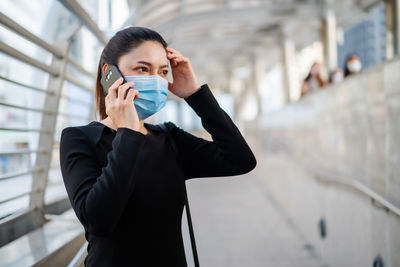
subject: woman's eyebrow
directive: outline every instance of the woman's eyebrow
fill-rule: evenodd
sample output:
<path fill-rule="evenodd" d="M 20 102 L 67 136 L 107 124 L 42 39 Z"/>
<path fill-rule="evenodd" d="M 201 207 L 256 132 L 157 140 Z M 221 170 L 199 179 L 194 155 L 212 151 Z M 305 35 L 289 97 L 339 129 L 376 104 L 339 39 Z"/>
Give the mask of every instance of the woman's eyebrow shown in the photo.
<path fill-rule="evenodd" d="M 137 63 L 143 64 L 148 66 L 150 67 L 153 65 L 151 63 L 144 61 L 137 61 Z M 166 65 L 161 65 L 160 68 L 163 68 L 168 67 L 168 64 L 164 64 Z"/>

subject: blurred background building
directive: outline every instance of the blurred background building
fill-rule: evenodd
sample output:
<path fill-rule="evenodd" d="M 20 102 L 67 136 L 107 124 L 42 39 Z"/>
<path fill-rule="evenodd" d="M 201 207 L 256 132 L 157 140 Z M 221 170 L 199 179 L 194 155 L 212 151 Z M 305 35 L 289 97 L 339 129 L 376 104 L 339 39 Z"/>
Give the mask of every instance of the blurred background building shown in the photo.
<path fill-rule="evenodd" d="M 100 53 L 108 39 L 118 30 L 130 26 L 145 26 L 158 31 L 171 46 L 189 58 L 200 83 L 207 83 L 223 109 L 233 118 L 256 154 L 258 165 L 253 172 L 238 178 L 198 179 L 188 182 L 188 187 L 201 266 L 400 266 L 400 0 L 109 0 L 2 0 L 0 11 L 0 266 L 81 266 L 86 250 L 83 230 L 71 209 L 60 173 L 58 147 L 61 130 L 68 126 L 84 125 L 99 118 L 93 102 L 95 79 Z M 211 138 L 203 129 L 199 118 L 184 101 L 170 94 L 165 109 L 146 120 L 150 123 L 172 121 L 182 128 L 205 138 Z M 361 68 L 346 77 L 334 75 L 352 68 L 350 61 L 359 61 Z M 189 267 L 193 264 L 187 230 L 183 230 Z"/>

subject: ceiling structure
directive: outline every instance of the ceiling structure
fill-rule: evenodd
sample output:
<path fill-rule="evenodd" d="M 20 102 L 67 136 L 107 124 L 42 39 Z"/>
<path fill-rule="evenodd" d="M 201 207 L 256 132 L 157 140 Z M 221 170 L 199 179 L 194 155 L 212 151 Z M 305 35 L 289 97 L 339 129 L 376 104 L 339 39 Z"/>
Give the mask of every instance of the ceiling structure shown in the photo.
<path fill-rule="evenodd" d="M 184 55 L 189 57 L 197 72 L 204 74 L 224 70 L 226 65 L 233 66 L 247 60 L 254 51 L 262 51 L 262 55 L 271 65 L 280 59 L 280 48 L 282 44 L 282 35 L 294 42 L 296 48 L 302 48 L 321 38 L 321 19 L 328 9 L 335 12 L 338 26 L 347 27 L 358 21 L 372 7 L 381 1 L 377 0 L 212 0 L 129 0 L 131 15 L 125 25 L 145 26 L 156 30 L 165 38 L 169 45 L 181 51 Z"/>

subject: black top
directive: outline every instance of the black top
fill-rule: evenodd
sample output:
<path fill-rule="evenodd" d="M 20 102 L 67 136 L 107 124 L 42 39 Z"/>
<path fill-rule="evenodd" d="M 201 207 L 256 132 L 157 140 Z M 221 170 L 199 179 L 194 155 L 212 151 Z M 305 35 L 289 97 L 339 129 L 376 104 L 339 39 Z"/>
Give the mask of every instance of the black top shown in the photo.
<path fill-rule="evenodd" d="M 185 180 L 190 178 L 228 176 L 243 174 L 252 170 L 256 165 L 256 159 L 243 137 L 229 116 L 221 109 L 207 85 L 203 85 L 198 91 L 185 99 L 201 119 L 203 127 L 212 135 L 213 142 L 199 138 L 181 129 L 171 122 L 165 124 L 177 148 L 178 155 L 171 146 L 165 133 L 157 126 L 145 122 L 145 126 L 150 132 L 146 135 L 123 126 L 116 131 L 97 121 L 92 121 L 88 125 L 65 128 L 62 132 L 60 144 L 60 159 L 62 175 L 71 204 L 78 218 L 85 229 L 85 236 L 88 242 L 88 255 L 85 260 L 85 266 L 163 266 L 171 266 L 176 267 L 187 266 L 185 256 L 181 231 L 181 221 L 185 198 Z"/>

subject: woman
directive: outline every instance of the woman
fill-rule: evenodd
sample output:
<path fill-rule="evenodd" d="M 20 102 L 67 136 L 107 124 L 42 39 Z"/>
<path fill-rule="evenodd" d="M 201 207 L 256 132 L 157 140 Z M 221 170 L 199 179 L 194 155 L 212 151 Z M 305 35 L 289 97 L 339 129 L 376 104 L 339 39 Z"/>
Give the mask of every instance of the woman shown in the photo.
<path fill-rule="evenodd" d="M 321 67 L 319 63 L 315 62 L 312 66 L 309 73 L 305 79 L 304 80 L 301 89 L 301 97 L 302 97 L 308 93 L 315 92 L 326 85 L 328 83 L 322 78 L 321 71 Z"/>
<path fill-rule="evenodd" d="M 355 54 L 352 54 L 348 56 L 346 60 L 345 71 L 344 76 L 347 77 L 354 74 L 361 72 L 362 68 L 362 63 L 360 58 Z"/>
<path fill-rule="evenodd" d="M 62 174 L 69 198 L 75 213 L 85 229 L 85 236 L 88 242 L 88 255 L 85 260 L 85 266 L 186 266 L 186 262 L 181 232 L 181 221 L 185 195 L 185 180 L 193 178 L 227 176 L 244 174 L 256 167 L 256 160 L 251 150 L 230 117 L 221 109 L 207 85 L 199 86 L 188 59 L 172 48 L 168 48 L 166 43 L 159 34 L 149 29 L 138 27 L 131 27 L 118 32 L 110 40 L 103 50 L 98 67 L 96 90 L 97 107 L 101 120 L 91 122 L 85 126 L 69 127 L 63 129 L 60 144 L 60 159 Z M 145 123 L 138 114 L 135 102 L 139 100 L 142 93 L 140 88 L 132 89 L 134 82 L 123 83 L 122 79 L 115 82 L 110 88 L 106 97 L 100 82 L 103 73 L 109 64 L 116 65 L 128 81 L 135 77 L 156 75 L 166 81 L 169 61 L 174 82 L 167 84 L 168 90 L 186 101 L 201 119 L 203 127 L 212 135 L 213 142 L 196 137 L 179 128 L 171 122 L 165 123 L 166 128 L 177 149 L 173 149 L 165 132 L 155 125 Z M 140 108 L 152 110 L 141 103 Z"/>
<path fill-rule="evenodd" d="M 337 69 L 331 72 L 329 78 L 329 83 L 332 84 L 337 84 L 342 82 L 344 78 L 344 73 L 342 69 L 341 68 L 337 68 Z"/>

